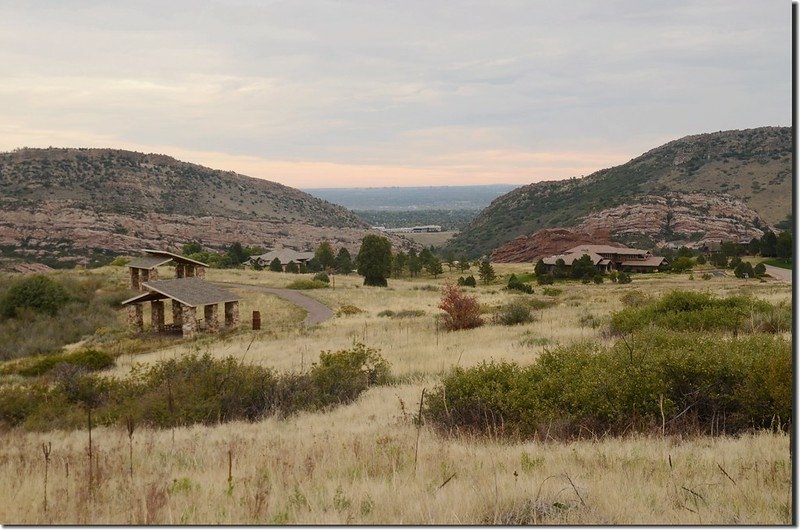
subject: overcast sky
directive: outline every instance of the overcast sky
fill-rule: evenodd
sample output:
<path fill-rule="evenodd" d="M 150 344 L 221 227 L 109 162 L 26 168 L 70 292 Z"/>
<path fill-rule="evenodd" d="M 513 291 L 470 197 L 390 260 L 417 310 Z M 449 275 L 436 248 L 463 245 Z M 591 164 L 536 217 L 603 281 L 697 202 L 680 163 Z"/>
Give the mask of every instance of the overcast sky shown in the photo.
<path fill-rule="evenodd" d="M 581 175 L 624 162 L 660 144 L 688 134 L 791 123 L 791 5 L 788 0 L 594 1 L 292 1 L 16 2 L 0 1 L 0 151 L 25 146 L 98 146 L 153 152 L 300 187 L 522 183 Z"/>

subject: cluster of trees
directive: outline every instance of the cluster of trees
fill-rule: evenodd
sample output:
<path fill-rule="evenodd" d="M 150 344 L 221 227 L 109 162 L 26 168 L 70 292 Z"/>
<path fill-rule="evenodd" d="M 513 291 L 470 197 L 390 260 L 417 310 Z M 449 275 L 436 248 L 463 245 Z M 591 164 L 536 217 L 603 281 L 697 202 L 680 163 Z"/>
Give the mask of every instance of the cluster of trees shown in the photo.
<path fill-rule="evenodd" d="M 193 241 L 182 246 L 182 254 L 190 258 L 207 264 L 213 268 L 236 268 L 248 261 L 251 256 L 262 254 L 266 251 L 262 247 L 256 246 L 244 246 L 239 242 L 233 243 L 222 252 L 216 252 L 205 249 L 198 241 Z"/>
<path fill-rule="evenodd" d="M 285 268 L 286 272 L 297 273 L 317 273 L 324 272 L 328 273 L 333 272 L 346 275 L 351 273 L 353 269 L 353 260 L 348 250 L 344 247 L 341 247 L 336 254 L 331 244 L 326 241 L 322 241 L 315 250 L 315 256 L 305 263 L 299 263 L 289 262 Z M 269 270 L 276 272 L 280 272 L 284 270 L 283 265 L 277 257 L 269 263 Z M 254 264 L 254 268 L 258 268 L 258 264 Z"/>
<path fill-rule="evenodd" d="M 578 279 L 585 283 L 593 282 L 598 284 L 603 283 L 605 275 L 594 264 L 590 256 L 585 254 L 573 262 L 572 266 L 568 269 L 563 259 L 559 258 L 555 263 L 551 273 L 541 258 L 534 266 L 534 271 L 539 285 L 548 285 L 553 284 L 556 279 Z M 612 271 L 608 276 L 611 281 L 617 283 L 630 283 L 631 279 L 630 274 L 623 272 Z"/>
<path fill-rule="evenodd" d="M 733 242 L 721 242 L 720 251 L 712 256 L 711 260 L 714 265 L 724 267 L 723 258 L 726 260 L 737 257 L 748 255 L 784 259 L 789 259 L 792 257 L 793 245 L 793 234 L 788 229 L 777 234 L 769 230 L 763 234 L 761 238 L 752 238 L 750 242 L 746 244 L 741 244 Z"/>

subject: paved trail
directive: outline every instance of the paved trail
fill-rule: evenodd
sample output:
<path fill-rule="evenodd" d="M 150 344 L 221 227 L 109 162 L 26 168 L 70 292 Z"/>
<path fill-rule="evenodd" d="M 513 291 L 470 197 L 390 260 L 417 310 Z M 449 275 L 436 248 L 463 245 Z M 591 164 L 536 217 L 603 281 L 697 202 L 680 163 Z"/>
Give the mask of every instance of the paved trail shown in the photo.
<path fill-rule="evenodd" d="M 787 282 L 792 283 L 792 270 L 776 267 L 769 265 L 765 265 L 767 273 L 774 278 Z"/>
<path fill-rule="evenodd" d="M 273 294 L 297 305 L 309 312 L 303 323 L 307 325 L 313 325 L 318 324 L 333 317 L 335 313 L 322 303 L 295 290 L 279 288 L 274 288 L 257 285 L 237 283 L 219 282 L 214 282 L 223 287 L 230 287 L 264 293 Z"/>

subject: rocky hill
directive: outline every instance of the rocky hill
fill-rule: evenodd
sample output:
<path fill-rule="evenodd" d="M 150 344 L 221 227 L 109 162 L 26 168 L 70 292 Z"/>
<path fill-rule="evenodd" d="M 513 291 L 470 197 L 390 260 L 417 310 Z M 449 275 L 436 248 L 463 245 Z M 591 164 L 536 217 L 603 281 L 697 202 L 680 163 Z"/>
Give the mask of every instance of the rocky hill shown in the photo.
<path fill-rule="evenodd" d="M 491 261 L 501 263 L 517 263 L 534 262 L 541 258 L 562 253 L 578 245 L 587 244 L 605 244 L 617 246 L 611 239 L 610 231 L 602 229 L 592 232 L 559 228 L 546 228 L 538 231 L 530 236 L 520 236 L 508 242 L 495 250 L 491 255 Z"/>
<path fill-rule="evenodd" d="M 791 175 L 792 147 L 791 129 L 786 127 L 765 127 L 754 129 L 728 131 L 690 136 L 667 143 L 619 166 L 599 171 L 587 177 L 531 184 L 514 190 L 492 202 L 470 225 L 449 243 L 449 248 L 473 257 L 485 254 L 519 236 L 526 236 L 543 228 L 572 227 L 579 229 L 609 228 L 616 240 L 642 245 L 717 237 L 732 238 L 759 233 L 760 228 L 777 225 L 791 213 L 792 179 Z M 640 211 L 644 217 L 632 224 L 624 221 L 634 211 Z M 644 226 L 648 229 L 642 237 L 631 238 L 632 231 Z M 645 225 L 642 219 L 649 219 L 649 210 L 654 223 Z M 712 208 L 716 198 L 723 202 Z M 677 213 L 681 220 L 677 225 L 674 219 Z M 715 213 L 706 216 L 706 208 Z"/>
<path fill-rule="evenodd" d="M 356 250 L 359 241 L 369 230 L 369 226 L 350 211 L 295 189 L 277 183 L 179 161 L 168 156 L 109 149 L 51 149 L 22 149 L 0 155 L 0 249 L 4 255 L 51 264 L 66 261 L 86 262 L 100 256 L 154 247 L 174 249 L 191 240 L 199 240 L 208 248 L 219 249 L 238 240 L 246 245 L 285 246 L 301 249 L 314 246 L 323 238 Z M 392 243 L 405 248 L 410 242 L 395 236 Z"/>

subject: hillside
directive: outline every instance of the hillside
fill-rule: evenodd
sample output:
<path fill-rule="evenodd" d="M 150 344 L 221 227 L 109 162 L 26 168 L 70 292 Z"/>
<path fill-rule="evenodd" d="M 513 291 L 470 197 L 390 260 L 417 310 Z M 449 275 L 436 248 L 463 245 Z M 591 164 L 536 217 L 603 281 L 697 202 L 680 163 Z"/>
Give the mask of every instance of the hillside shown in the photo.
<path fill-rule="evenodd" d="M 647 152 L 623 165 L 598 171 L 586 177 L 530 184 L 514 190 L 495 200 L 472 221 L 469 226 L 450 242 L 449 248 L 473 256 L 488 255 L 493 249 L 519 236 L 531 234 L 542 228 L 579 226 L 589 217 L 603 217 L 603 211 L 620 206 L 653 203 L 653 197 L 708 195 L 710 199 L 724 193 L 733 204 L 740 200 L 766 223 L 773 226 L 786 218 L 791 212 L 792 179 L 791 174 L 791 129 L 786 127 L 765 127 L 754 129 L 728 131 L 683 137 Z M 683 238 L 683 234 L 671 234 L 668 222 L 666 232 L 647 239 L 670 240 L 674 237 Z M 705 234 L 694 234 L 695 239 L 701 239 Z M 612 237 L 617 235 L 612 226 Z M 594 221 L 592 227 L 602 224 Z"/>
<path fill-rule="evenodd" d="M 51 149 L 24 149 L 0 154 L 0 246 L 4 256 L 20 257 L 49 264 L 76 258 L 83 262 L 101 256 L 148 247 L 176 248 L 187 241 L 198 240 L 210 248 L 220 248 L 235 241 L 248 245 L 306 247 L 318 244 L 319 239 L 328 238 L 335 244 L 354 248 L 370 227 L 349 210 L 277 183 L 179 161 L 168 156 L 109 149 Z M 401 238 L 394 238 L 394 244 L 407 245 Z"/>

